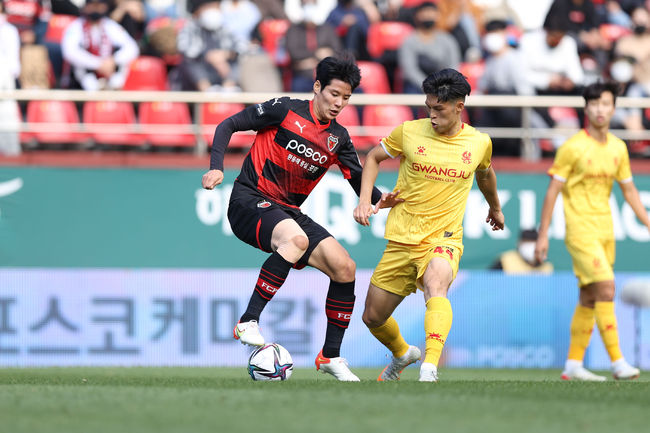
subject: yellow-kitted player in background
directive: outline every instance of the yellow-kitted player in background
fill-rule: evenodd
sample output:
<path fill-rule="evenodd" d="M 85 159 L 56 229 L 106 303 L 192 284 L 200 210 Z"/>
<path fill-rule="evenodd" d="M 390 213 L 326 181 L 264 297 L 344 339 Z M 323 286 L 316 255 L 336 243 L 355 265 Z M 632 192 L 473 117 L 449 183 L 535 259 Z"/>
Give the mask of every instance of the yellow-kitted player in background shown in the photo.
<path fill-rule="evenodd" d="M 618 182 L 625 198 L 639 219 L 650 231 L 650 221 L 633 182 L 626 144 L 609 132 L 609 125 L 614 112 L 618 85 L 613 82 L 598 82 L 586 87 L 583 95 L 585 99 L 585 113 L 588 119 L 588 126 L 572 137 L 558 149 L 554 163 L 549 172 L 552 177 L 544 201 L 536 250 L 536 258 L 541 261 L 546 260 L 548 249 L 548 231 L 557 195 L 562 191 L 566 224 L 565 242 L 573 261 L 573 267 L 580 288 L 579 299 L 570 327 L 571 336 L 568 356 L 562 378 L 568 380 L 604 381 L 606 377 L 596 375 L 583 367 L 583 359 L 595 322 L 612 362 L 612 372 L 615 379 L 632 379 L 639 376 L 640 370 L 628 364 L 621 353 L 614 307 L 615 286 L 613 268 L 615 257 L 615 241 L 612 217 L 609 200 L 614 180 Z"/>
<path fill-rule="evenodd" d="M 400 334 L 399 327 L 392 313 L 405 297 L 419 289 L 423 290 L 426 309 L 424 319 L 425 345 L 425 357 L 421 367 L 419 380 L 425 382 L 437 382 L 437 365 L 452 322 L 452 308 L 446 296 L 449 287 L 456 275 L 463 250 L 462 237 L 462 224 L 468 197 L 476 171 L 478 185 L 490 207 L 486 221 L 496 230 L 504 229 L 504 219 L 497 193 L 496 176 L 491 166 L 492 145 L 489 136 L 460 121 L 466 97 L 471 89 L 464 76 L 454 69 L 445 69 L 427 76 L 423 84 L 429 118 L 405 122 L 396 128 L 379 145 L 370 151 L 364 164 L 359 204 L 354 212 L 355 220 L 364 226 L 369 224 L 368 218 L 378 210 L 370 204 L 372 186 L 377 178 L 380 162 L 390 158 L 400 158 L 398 180 L 394 189 L 404 201 L 396 205 L 388 215 L 385 236 L 389 241 L 383 255 L 372 276 L 362 319 L 374 336 L 393 353 L 392 361 L 379 376 L 380 381 L 397 380 L 405 367 L 419 359 L 421 355 L 419 348 L 408 345 Z"/>

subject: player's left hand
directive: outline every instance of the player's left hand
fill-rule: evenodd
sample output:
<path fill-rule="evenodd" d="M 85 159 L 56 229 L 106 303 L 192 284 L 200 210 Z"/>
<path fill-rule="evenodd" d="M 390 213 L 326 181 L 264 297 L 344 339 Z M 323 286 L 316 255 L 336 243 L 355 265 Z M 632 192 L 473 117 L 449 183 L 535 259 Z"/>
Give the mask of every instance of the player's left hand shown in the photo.
<path fill-rule="evenodd" d="M 406 201 L 403 199 L 398 197 L 400 190 L 397 190 L 392 192 L 386 193 L 382 193 L 381 199 L 376 203 L 374 210 L 375 215 L 379 209 L 387 208 L 391 208 L 400 203 Z"/>
<path fill-rule="evenodd" d="M 369 217 L 377 212 L 373 210 L 373 207 L 371 203 L 359 203 L 357 207 L 354 209 L 353 214 L 355 221 L 364 226 L 369 226 Z"/>
<path fill-rule="evenodd" d="M 501 210 L 495 210 L 490 208 L 488 212 L 488 217 L 487 215 L 486 222 L 492 227 L 492 231 L 503 230 L 505 225 L 505 218 Z"/>

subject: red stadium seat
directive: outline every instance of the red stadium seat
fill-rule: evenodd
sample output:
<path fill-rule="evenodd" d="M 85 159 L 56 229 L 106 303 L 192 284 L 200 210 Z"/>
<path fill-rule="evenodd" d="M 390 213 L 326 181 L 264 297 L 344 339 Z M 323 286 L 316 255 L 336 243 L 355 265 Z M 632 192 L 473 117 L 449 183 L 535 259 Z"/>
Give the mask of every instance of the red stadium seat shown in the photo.
<path fill-rule="evenodd" d="M 195 137 L 190 133 L 177 132 L 178 129 L 185 128 L 189 128 L 192 124 L 190 116 L 190 112 L 187 104 L 175 102 L 146 102 L 140 104 L 139 111 L 139 118 L 141 126 L 147 129 L 144 139 L 153 145 L 162 146 L 193 146 L 195 143 Z M 162 130 L 154 132 L 149 128 L 156 125 L 164 125 L 168 127 L 167 131 L 163 132 Z"/>
<path fill-rule="evenodd" d="M 550 116 L 555 122 L 558 127 L 576 128 L 580 128 L 579 118 L 575 109 L 571 107 L 549 107 L 548 111 Z"/>
<path fill-rule="evenodd" d="M 289 61 L 288 56 L 280 52 L 281 45 L 281 41 L 284 37 L 290 25 L 290 21 L 285 19 L 267 19 L 260 22 L 259 27 L 259 31 L 262 41 L 262 46 L 266 52 L 270 55 L 277 65 L 287 65 Z"/>
<path fill-rule="evenodd" d="M 361 82 L 359 87 L 363 90 L 364 93 L 371 94 L 386 94 L 391 93 L 389 80 L 385 68 L 379 62 L 365 61 L 358 61 L 357 64 L 361 71 Z"/>
<path fill-rule="evenodd" d="M 111 101 L 101 102 L 89 101 L 84 104 L 83 111 L 83 116 L 84 122 L 87 126 L 93 139 L 97 143 L 123 145 L 140 145 L 144 144 L 144 137 L 140 134 L 127 132 L 129 128 L 135 127 L 136 123 L 136 118 L 133 106 L 130 102 L 117 102 Z M 98 125 L 92 128 L 89 124 L 119 124 L 120 127 L 111 126 L 109 127 Z"/>
<path fill-rule="evenodd" d="M 216 102 L 212 103 L 202 104 L 201 111 L 201 130 L 204 139 L 209 146 L 212 144 L 213 137 L 216 126 L 224 120 L 232 115 L 237 113 L 245 108 L 244 104 L 236 103 L 221 103 Z M 254 136 L 243 132 L 236 132 L 231 138 L 229 147 L 248 147 L 254 142 Z"/>
<path fill-rule="evenodd" d="M 371 24 L 368 31 L 367 40 L 367 48 L 371 57 L 378 58 L 387 50 L 397 50 L 402 44 L 403 40 L 413 32 L 413 27 L 407 23 L 399 22 L 384 21 Z"/>
<path fill-rule="evenodd" d="M 606 40 L 610 42 L 615 42 L 620 38 L 627 35 L 632 34 L 631 30 L 626 27 L 615 24 L 608 23 L 600 24 L 599 30 L 601 37 Z"/>
<path fill-rule="evenodd" d="M 26 119 L 27 123 L 36 126 L 47 126 L 47 131 L 41 130 L 28 134 L 38 142 L 43 143 L 80 143 L 85 142 L 88 138 L 87 134 L 75 131 L 74 124 L 79 124 L 80 122 L 76 107 L 74 103 L 70 101 L 53 101 L 30 101 L 27 106 L 27 112 Z"/>
<path fill-rule="evenodd" d="M 141 56 L 132 63 L 124 85 L 122 90 L 168 90 L 167 77 L 167 71 L 165 63 L 162 59 L 149 56 Z"/>
<path fill-rule="evenodd" d="M 78 17 L 71 15 L 53 14 L 48 22 L 47 27 L 44 37 L 47 42 L 61 43 L 63 36 L 68 25 Z"/>
<path fill-rule="evenodd" d="M 407 106 L 397 105 L 369 105 L 364 107 L 363 114 L 363 124 L 366 128 L 373 127 L 373 131 L 369 131 L 368 137 L 372 146 L 376 145 L 380 139 L 388 135 L 395 127 L 404 122 L 409 120 L 413 120 L 413 114 L 411 108 Z"/>
<path fill-rule="evenodd" d="M 353 143 L 358 150 L 367 146 L 367 139 L 357 132 L 361 128 L 361 124 L 356 106 L 347 105 L 339 114 L 336 119 L 337 123 L 347 128 L 353 142 Z"/>
<path fill-rule="evenodd" d="M 467 80 L 470 85 L 473 92 L 478 88 L 478 83 L 485 70 L 485 63 L 482 61 L 478 62 L 474 62 L 470 63 L 466 62 L 461 63 L 459 67 L 459 72 L 465 76 Z"/>

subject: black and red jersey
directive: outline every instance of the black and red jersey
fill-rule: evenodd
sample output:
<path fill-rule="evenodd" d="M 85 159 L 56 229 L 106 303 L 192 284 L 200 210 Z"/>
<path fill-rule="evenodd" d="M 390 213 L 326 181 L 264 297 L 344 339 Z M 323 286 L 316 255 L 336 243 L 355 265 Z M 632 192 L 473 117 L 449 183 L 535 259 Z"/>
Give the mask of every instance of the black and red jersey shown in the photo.
<path fill-rule="evenodd" d="M 233 131 L 250 130 L 258 131 L 254 142 L 249 153 L 245 159 L 241 172 L 236 181 L 247 187 L 255 189 L 268 198 L 283 205 L 298 208 L 321 179 L 331 165 L 336 164 L 358 194 L 362 170 L 358 156 L 346 129 L 333 120 L 325 124 L 320 123 L 315 116 L 311 101 L 299 100 L 284 97 L 270 100 L 247 108 L 223 122 L 215 132 L 211 157 L 211 169 L 223 169 L 223 154 Z M 376 188 L 373 192 L 373 204 L 380 198 L 381 194 Z"/>
<path fill-rule="evenodd" d="M 42 1 L 36 0 L 4 0 L 4 9 L 7 17 L 7 21 L 16 26 L 19 31 L 32 30 L 43 10 Z"/>

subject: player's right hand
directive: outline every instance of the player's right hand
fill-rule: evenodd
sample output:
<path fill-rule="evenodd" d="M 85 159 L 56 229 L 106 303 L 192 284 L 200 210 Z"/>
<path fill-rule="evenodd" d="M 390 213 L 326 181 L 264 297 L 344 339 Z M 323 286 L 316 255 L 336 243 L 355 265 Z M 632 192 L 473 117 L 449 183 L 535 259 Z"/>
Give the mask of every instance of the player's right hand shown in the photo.
<path fill-rule="evenodd" d="M 202 185 L 204 189 L 212 190 L 215 186 L 221 184 L 223 180 L 224 175 L 222 170 L 212 169 L 205 173 L 202 177 Z"/>
<path fill-rule="evenodd" d="M 546 261 L 548 252 L 549 244 L 548 237 L 539 235 L 536 242 L 535 249 L 535 257 L 538 263 L 542 263 Z"/>
<path fill-rule="evenodd" d="M 369 226 L 370 224 L 369 220 L 370 216 L 376 213 L 371 203 L 359 203 L 357 207 L 354 209 L 353 216 L 356 222 L 360 224 L 365 226 Z"/>

